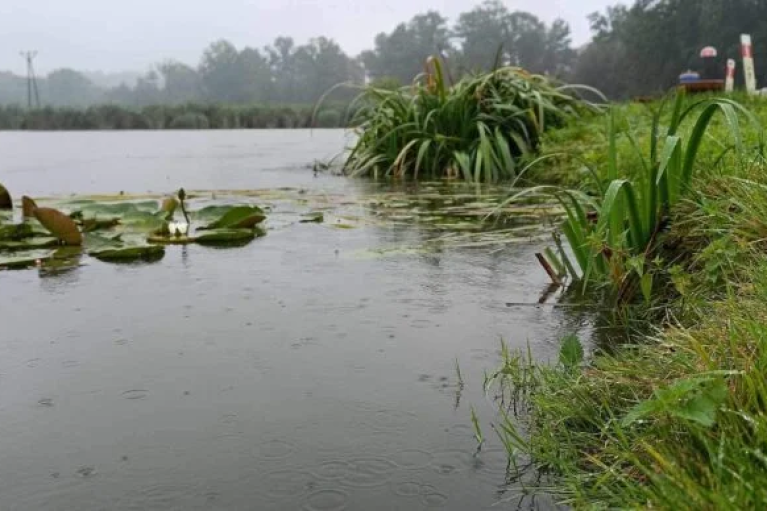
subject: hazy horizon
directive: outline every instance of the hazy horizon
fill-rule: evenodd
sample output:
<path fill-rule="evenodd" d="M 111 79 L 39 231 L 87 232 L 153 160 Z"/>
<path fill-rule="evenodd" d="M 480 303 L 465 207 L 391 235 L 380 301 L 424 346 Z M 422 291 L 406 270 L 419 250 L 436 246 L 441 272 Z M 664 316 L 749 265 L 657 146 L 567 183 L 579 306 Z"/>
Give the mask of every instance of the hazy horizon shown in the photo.
<path fill-rule="evenodd" d="M 313 37 L 326 36 L 336 40 L 349 55 L 358 55 L 363 49 L 373 48 L 375 34 L 391 31 L 396 25 L 430 9 L 439 11 L 451 21 L 480 3 L 452 0 L 433 2 L 422 0 L 391 0 L 385 4 L 362 5 L 352 0 L 288 0 L 284 2 L 267 2 L 255 0 L 222 0 L 197 4 L 175 0 L 134 0 L 130 3 L 89 0 L 39 0 L 35 2 L 20 0 L 5 0 L 0 8 L 0 16 L 5 26 L 0 36 L 0 70 L 24 74 L 25 66 L 19 54 L 20 50 L 38 50 L 35 66 L 38 74 L 43 75 L 57 68 L 71 68 L 85 71 L 115 73 L 128 71 L 143 72 L 158 61 L 169 58 L 196 65 L 205 47 L 214 40 L 225 38 L 239 47 L 248 46 L 259 48 L 271 44 L 277 36 L 289 36 L 302 43 Z M 620 2 L 616 0 L 519 0 L 503 2 L 510 10 L 530 11 L 548 23 L 559 17 L 570 23 L 574 47 L 587 42 L 590 37 L 587 15 Z"/>

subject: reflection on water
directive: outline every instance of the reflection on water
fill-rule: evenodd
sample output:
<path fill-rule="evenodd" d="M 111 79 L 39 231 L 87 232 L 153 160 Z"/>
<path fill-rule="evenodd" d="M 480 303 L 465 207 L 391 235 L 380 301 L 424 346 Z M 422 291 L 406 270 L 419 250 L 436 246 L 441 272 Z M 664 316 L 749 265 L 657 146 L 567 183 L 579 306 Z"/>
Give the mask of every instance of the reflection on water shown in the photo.
<path fill-rule="evenodd" d="M 470 247 L 456 241 L 455 233 L 410 220 L 378 216 L 365 206 L 389 189 L 354 181 L 314 176 L 303 164 L 340 149 L 342 138 L 338 132 L 321 132 L 312 140 L 304 132 L 160 133 L 148 134 L 12 134 L 13 155 L 1 177 L 16 194 L 47 194 L 66 181 L 65 191 L 171 190 L 182 184 L 191 188 L 302 188 L 309 201 L 326 196 L 331 214 L 354 216 L 354 229 L 337 229 L 332 225 L 295 223 L 294 216 L 317 205 L 275 200 L 269 235 L 241 248 L 169 247 L 164 260 L 151 264 L 109 265 L 83 257 L 81 266 L 0 273 L 0 432 L 0 509 L 287 509 L 334 510 L 485 509 L 508 499 L 500 508 L 551 507 L 546 499 L 537 503 L 505 483 L 506 457 L 494 439 L 477 455 L 468 406 L 474 405 L 486 426 L 494 419 L 493 406 L 481 393 L 482 373 L 495 364 L 500 337 L 521 348 L 530 341 L 539 358 L 554 357 L 558 335 L 577 326 L 561 308 L 505 305 L 536 302 L 547 283 L 534 258 L 535 243 Z M 419 247 L 433 239 L 442 240 L 424 250 L 391 250 L 396 247 Z M 454 361 L 459 360 L 465 386 L 459 389 Z M 88 147 L 85 157 L 71 148 Z M 115 159 L 122 151 L 131 164 Z M 0 149 L 12 143 L 0 139 Z"/>

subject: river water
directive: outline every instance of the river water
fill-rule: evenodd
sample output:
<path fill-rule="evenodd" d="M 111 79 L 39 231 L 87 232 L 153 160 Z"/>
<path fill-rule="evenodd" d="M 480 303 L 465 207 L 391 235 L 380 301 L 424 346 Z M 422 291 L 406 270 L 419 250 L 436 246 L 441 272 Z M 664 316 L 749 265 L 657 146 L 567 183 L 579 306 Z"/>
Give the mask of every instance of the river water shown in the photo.
<path fill-rule="evenodd" d="M 445 247 L 429 251 L 375 252 L 424 237 L 419 224 L 377 222 L 348 229 L 275 220 L 268 235 L 242 248 L 169 247 L 163 260 L 152 264 L 111 265 L 92 260 L 72 271 L 45 273 L 35 269 L 0 273 L 0 510 L 196 510 L 332 510 L 511 509 L 537 506 L 505 481 L 506 458 L 490 427 L 496 407 L 482 393 L 483 374 L 498 362 L 499 338 L 546 359 L 555 355 L 558 338 L 578 325 L 560 309 L 506 305 L 510 303 L 535 303 L 548 282 L 533 257 L 541 242 L 519 243 L 499 248 Z M 15 197 L 110 192 L 168 192 L 182 186 L 191 189 L 295 189 L 314 197 L 326 194 L 357 200 L 380 193 L 387 186 L 325 175 L 314 177 L 310 163 L 336 155 L 346 143 L 341 131 L 212 131 L 208 132 L 0 133 L 0 180 Z M 470 405 L 480 414 L 488 441 L 478 455 L 470 419 Z M 455 363 L 459 362 L 465 386 L 458 385 Z"/>

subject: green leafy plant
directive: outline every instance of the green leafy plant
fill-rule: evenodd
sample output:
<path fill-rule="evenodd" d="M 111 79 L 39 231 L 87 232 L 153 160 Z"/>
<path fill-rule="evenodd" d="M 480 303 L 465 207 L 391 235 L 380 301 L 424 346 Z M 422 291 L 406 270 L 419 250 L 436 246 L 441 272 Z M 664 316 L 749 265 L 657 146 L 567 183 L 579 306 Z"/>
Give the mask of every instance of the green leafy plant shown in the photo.
<path fill-rule="evenodd" d="M 427 63 L 426 72 L 409 87 L 395 89 L 367 87 L 353 105 L 357 112 L 351 124 L 359 127 L 360 136 L 345 163 L 346 172 L 353 175 L 408 177 L 459 177 L 471 182 L 489 182 L 515 178 L 521 169 L 519 159 L 537 151 L 542 133 L 550 127 L 559 126 L 584 112 L 596 110 L 595 106 L 575 97 L 576 86 L 557 86 L 545 77 L 530 74 L 520 68 L 503 67 L 486 74 L 464 78 L 453 86 L 449 86 L 440 59 L 431 57 Z"/>
<path fill-rule="evenodd" d="M 661 121 L 665 104 L 654 114 L 648 154 L 642 154 L 631 132 L 625 133 L 641 158 L 641 171 L 632 174 L 622 170 L 618 156 L 618 139 L 621 134 L 614 109 L 608 119 L 608 152 L 606 168 L 590 169 L 592 192 L 551 187 L 537 187 L 525 190 L 511 197 L 506 204 L 533 194 L 554 195 L 566 213 L 561 229 L 569 245 L 569 254 L 556 237 L 557 250 L 548 249 L 541 256 L 548 266 L 569 277 L 572 282 L 581 282 L 584 290 L 591 283 L 610 284 L 622 300 L 630 298 L 638 287 L 647 299 L 654 283 L 649 264 L 656 258 L 662 235 L 669 225 L 671 211 L 690 191 L 696 168 L 699 151 L 716 113 L 722 113 L 737 154 L 743 153 L 740 116 L 747 120 L 761 132 L 760 124 L 755 115 L 735 101 L 722 98 L 708 98 L 685 107 L 685 98 L 681 94 L 676 97 L 665 136 L 661 137 Z M 682 133 L 688 119 L 693 123 L 687 134 Z"/>

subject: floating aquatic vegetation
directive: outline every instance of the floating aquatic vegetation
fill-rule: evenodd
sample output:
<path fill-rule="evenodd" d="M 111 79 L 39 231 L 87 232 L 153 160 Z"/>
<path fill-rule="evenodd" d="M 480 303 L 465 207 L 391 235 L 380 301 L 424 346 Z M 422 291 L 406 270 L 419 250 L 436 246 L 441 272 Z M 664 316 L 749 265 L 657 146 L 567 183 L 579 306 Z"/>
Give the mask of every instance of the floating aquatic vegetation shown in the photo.
<path fill-rule="evenodd" d="M 301 223 L 324 223 L 324 213 L 320 211 L 318 212 L 311 212 L 301 216 L 303 217 L 298 221 Z"/>
<path fill-rule="evenodd" d="M 146 261 L 155 261 L 161 259 L 165 254 L 165 248 L 161 245 L 141 245 L 137 246 L 125 246 L 117 248 L 105 248 L 87 252 L 91 256 L 102 261 L 113 262 L 124 262 L 141 260 Z"/>
<path fill-rule="evenodd" d="M 82 245 L 83 237 L 76 223 L 69 217 L 57 210 L 50 208 L 41 208 L 39 207 L 34 210 L 34 216 L 40 223 L 44 227 L 64 244 L 71 246 L 78 246 Z"/>
<path fill-rule="evenodd" d="M 257 226 L 267 218 L 264 210 L 252 204 L 216 204 L 194 210 L 194 206 L 207 201 L 201 194 L 187 194 L 181 189 L 177 198 L 148 195 L 124 195 L 37 199 L 44 205 L 40 207 L 31 197 L 23 197 L 21 205 L 24 222 L 14 224 L 12 208 L 0 221 L 0 269 L 11 269 L 35 267 L 65 267 L 79 264 L 79 258 L 84 254 L 99 260 L 111 262 L 154 261 L 161 259 L 165 253 L 165 245 L 193 243 L 224 247 L 241 246 L 267 233 Z M 179 207 L 188 220 L 192 214 L 198 226 L 197 233 L 193 233 L 194 226 L 182 221 L 174 221 L 174 215 Z M 64 254 L 61 249 L 81 246 L 85 249 L 75 248 L 76 254 Z M 188 200 L 194 200 L 189 206 L 192 211 L 187 211 Z M 58 251 L 41 251 L 54 248 Z"/>
<path fill-rule="evenodd" d="M 34 200 L 27 196 L 22 196 L 22 209 L 24 218 L 32 218 L 35 216 L 34 213 L 37 208 L 37 204 Z"/>
<path fill-rule="evenodd" d="M 217 220 L 205 226 L 197 228 L 199 230 L 228 229 L 251 229 L 266 219 L 266 215 L 261 208 L 254 206 L 237 206 L 231 207 L 221 206 L 216 209 L 224 213 Z M 197 215 L 204 216 L 204 212 Z"/>
<path fill-rule="evenodd" d="M 13 203 L 10 195 L 7 189 L 0 183 L 0 210 L 9 210 L 13 208 Z"/>

